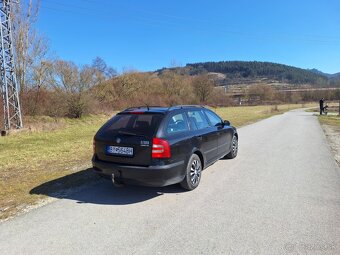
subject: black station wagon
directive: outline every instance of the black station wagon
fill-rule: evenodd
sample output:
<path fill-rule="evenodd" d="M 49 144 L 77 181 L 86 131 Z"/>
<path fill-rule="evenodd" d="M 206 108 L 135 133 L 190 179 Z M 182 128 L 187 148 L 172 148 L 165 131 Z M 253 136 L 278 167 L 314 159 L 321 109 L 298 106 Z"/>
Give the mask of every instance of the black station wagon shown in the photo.
<path fill-rule="evenodd" d="M 182 187 L 188 190 L 193 190 L 199 185 L 203 170 L 221 158 L 236 158 L 238 150 L 238 135 L 236 129 L 230 125 L 229 121 L 224 121 L 212 111 L 202 106 L 175 106 L 171 107 L 137 107 L 129 108 L 119 113 L 102 126 L 93 139 L 94 155 L 92 159 L 94 170 L 102 176 L 112 178 L 113 182 L 149 186 L 163 186 L 180 183 Z"/>

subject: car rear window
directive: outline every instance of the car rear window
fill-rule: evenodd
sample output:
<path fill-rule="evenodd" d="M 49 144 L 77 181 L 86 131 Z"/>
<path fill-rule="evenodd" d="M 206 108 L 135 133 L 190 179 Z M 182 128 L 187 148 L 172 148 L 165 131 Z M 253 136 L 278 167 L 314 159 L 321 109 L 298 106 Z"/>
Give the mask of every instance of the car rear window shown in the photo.
<path fill-rule="evenodd" d="M 150 114 L 146 113 L 144 114 L 119 114 L 114 117 L 107 124 L 105 128 L 106 131 L 111 131 L 124 134 L 138 135 L 142 135 L 150 137 L 154 135 L 163 117 L 163 114 Z"/>

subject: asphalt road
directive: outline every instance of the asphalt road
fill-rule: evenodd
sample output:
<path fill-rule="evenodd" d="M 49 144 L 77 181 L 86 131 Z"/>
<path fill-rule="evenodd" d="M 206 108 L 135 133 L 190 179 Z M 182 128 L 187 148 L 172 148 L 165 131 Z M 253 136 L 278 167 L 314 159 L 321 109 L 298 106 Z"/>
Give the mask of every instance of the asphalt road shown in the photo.
<path fill-rule="evenodd" d="M 240 143 L 239 156 L 234 160 L 221 160 L 205 170 L 199 188 L 191 192 L 183 192 L 176 186 L 161 188 L 150 188 L 136 187 L 114 188 L 110 182 L 101 182 L 72 195 L 9 221 L 0 224 L 0 254 L 204 254 L 340 254 L 340 170 L 335 162 L 322 130 L 316 117 L 302 111 L 292 111 L 239 129 Z"/>

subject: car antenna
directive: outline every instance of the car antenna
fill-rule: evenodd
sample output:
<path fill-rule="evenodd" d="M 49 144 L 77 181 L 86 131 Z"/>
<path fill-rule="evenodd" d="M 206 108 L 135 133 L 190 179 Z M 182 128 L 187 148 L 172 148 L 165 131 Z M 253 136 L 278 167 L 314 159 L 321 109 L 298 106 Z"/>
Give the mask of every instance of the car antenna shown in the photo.
<path fill-rule="evenodd" d="M 173 107 L 172 103 L 170 103 L 170 105 L 167 110 L 168 111 Z"/>
<path fill-rule="evenodd" d="M 149 110 L 150 110 L 148 105 L 146 103 L 146 106 L 149 112 Z"/>

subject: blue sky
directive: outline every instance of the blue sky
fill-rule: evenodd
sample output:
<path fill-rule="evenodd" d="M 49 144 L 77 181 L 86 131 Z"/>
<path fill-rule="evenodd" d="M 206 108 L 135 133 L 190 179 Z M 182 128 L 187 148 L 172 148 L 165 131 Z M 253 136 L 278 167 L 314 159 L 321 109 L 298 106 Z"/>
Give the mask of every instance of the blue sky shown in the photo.
<path fill-rule="evenodd" d="M 319 0 L 251 1 L 241 0 L 233 1 L 225 0 L 213 1 L 189 0 L 154 1 L 72 0 L 43 0 L 37 29 L 49 39 L 50 46 L 56 56 L 82 64 L 90 63 L 97 56 L 102 57 L 107 63 L 121 72 L 124 69 L 134 69 L 148 71 L 170 66 L 174 63 L 181 65 L 197 62 L 229 60 L 271 61 L 306 68 L 315 68 L 328 73 L 340 72 L 340 0 Z"/>

